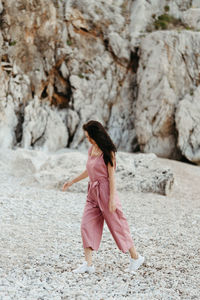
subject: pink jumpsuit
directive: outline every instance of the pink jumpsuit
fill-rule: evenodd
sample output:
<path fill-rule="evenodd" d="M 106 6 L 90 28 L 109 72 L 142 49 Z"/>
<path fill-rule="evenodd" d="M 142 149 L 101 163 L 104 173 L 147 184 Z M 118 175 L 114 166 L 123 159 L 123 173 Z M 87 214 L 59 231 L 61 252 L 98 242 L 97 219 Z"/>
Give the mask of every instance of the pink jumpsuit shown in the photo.
<path fill-rule="evenodd" d="M 81 227 L 81 233 L 83 244 L 83 248 L 90 247 L 94 250 L 98 250 L 101 241 L 103 229 L 104 221 L 105 220 L 110 231 L 118 247 L 121 251 L 125 253 L 133 246 L 133 242 L 127 221 L 123 214 L 121 204 L 118 197 L 116 190 L 115 193 L 115 202 L 117 207 L 115 212 L 111 213 L 108 206 L 110 193 L 109 192 L 109 177 L 107 167 L 105 163 L 103 157 L 103 153 L 99 156 L 90 156 L 92 148 L 92 145 L 88 152 L 88 158 L 86 166 L 90 180 L 88 184 L 88 191 L 87 198 L 82 218 Z"/>

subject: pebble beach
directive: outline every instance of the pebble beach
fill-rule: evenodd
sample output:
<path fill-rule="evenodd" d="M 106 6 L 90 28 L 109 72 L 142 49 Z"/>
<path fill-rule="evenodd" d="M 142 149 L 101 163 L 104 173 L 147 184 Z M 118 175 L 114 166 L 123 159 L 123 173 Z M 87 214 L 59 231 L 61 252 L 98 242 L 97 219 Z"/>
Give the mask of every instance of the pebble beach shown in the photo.
<path fill-rule="evenodd" d="M 119 193 L 124 213 L 127 218 L 136 248 L 141 255 L 145 256 L 145 262 L 136 274 L 129 274 L 124 272 L 129 263 L 129 255 L 119 251 L 105 223 L 103 236 L 99 250 L 93 254 L 93 260 L 96 270 L 95 274 L 75 274 L 71 271 L 82 263 L 84 258 L 80 230 L 81 218 L 86 198 L 86 192 L 77 192 L 71 191 L 63 192 L 59 189 L 51 189 L 31 184 L 24 184 L 24 177 L 14 175 L 6 170 L 5 162 L 0 161 L 0 180 L 1 184 L 0 203 L 0 300 L 61 300 L 72 299 L 83 300 L 90 299 L 94 300 L 125 299 L 145 300 L 156 299 L 168 300 L 183 299 L 200 299 L 199 281 L 200 267 L 200 244 L 199 240 L 200 232 L 200 208 L 199 193 L 200 171 L 199 167 L 180 162 L 157 158 L 160 164 L 171 168 L 174 174 L 175 182 L 172 191 L 166 196 L 150 193 L 143 193 L 128 191 L 120 191 Z"/>

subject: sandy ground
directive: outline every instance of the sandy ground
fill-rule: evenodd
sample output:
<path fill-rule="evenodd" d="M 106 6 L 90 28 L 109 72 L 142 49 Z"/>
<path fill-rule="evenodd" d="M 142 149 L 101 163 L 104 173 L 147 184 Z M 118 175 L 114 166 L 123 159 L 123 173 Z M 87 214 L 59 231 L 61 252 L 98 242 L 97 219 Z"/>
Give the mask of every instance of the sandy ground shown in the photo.
<path fill-rule="evenodd" d="M 1 231 L 0 242 L 0 300 L 7 300 L 33 300 L 88 299 L 92 300 L 127 299 L 172 299 L 200 299 L 199 279 L 200 273 L 200 167 L 169 160 L 159 159 L 161 164 L 169 166 L 175 174 L 175 185 L 170 195 L 164 196 L 154 194 L 126 192 L 120 193 L 120 197 L 124 212 L 128 220 L 137 251 L 146 257 L 145 264 L 138 271 L 136 275 L 130 275 L 124 272 L 129 262 L 129 255 L 119 251 L 105 224 L 100 250 L 94 253 L 95 274 L 72 274 L 72 270 L 84 260 L 80 231 L 80 223 L 86 197 L 86 193 L 64 192 L 25 185 L 22 178 L 6 174 L 5 167 L 0 167 L 0 227 Z"/>

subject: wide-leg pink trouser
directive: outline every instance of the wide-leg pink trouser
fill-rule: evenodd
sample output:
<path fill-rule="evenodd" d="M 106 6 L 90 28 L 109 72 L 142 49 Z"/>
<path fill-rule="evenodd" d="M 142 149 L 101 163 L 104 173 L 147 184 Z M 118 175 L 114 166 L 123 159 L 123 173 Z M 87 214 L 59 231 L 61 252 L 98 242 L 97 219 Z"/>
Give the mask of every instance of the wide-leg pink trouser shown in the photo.
<path fill-rule="evenodd" d="M 109 181 L 104 179 L 98 180 L 88 183 L 88 193 L 86 202 L 82 218 L 81 227 L 81 233 L 83 244 L 83 248 L 90 247 L 94 250 L 98 250 L 101 241 L 103 229 L 104 221 L 105 220 L 110 231 L 118 247 L 122 252 L 126 252 L 133 246 L 133 242 L 127 221 L 123 214 L 121 204 L 117 195 L 115 195 L 116 206 L 117 208 L 115 212 L 111 213 L 108 206 L 109 200 Z"/>

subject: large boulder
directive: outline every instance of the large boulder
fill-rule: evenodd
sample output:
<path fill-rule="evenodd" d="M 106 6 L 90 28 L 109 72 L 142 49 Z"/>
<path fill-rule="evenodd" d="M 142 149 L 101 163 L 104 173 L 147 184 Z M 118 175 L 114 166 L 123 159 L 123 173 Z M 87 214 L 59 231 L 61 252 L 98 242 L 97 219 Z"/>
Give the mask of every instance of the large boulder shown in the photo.
<path fill-rule="evenodd" d="M 0 163 L 6 163 L 7 167 L 6 172 L 18 177 L 20 176 L 22 184 L 27 184 L 33 186 L 39 186 L 50 189 L 61 189 L 65 181 L 70 180 L 77 176 L 86 169 L 87 153 L 71 150 L 63 150 L 53 154 L 47 153 L 40 151 L 32 150 L 18 149 L 15 151 L 10 151 L 5 154 L 4 152 L 0 152 Z M 117 155 L 117 167 L 116 172 L 117 190 L 121 191 L 146 192 L 156 193 L 164 195 L 169 194 L 173 186 L 174 178 L 172 171 L 167 167 L 161 165 L 155 154 L 135 154 L 120 152 Z M 88 178 L 70 187 L 70 191 L 79 192 L 86 192 L 87 188 Z M 9 155 L 9 161 L 7 158 Z"/>

